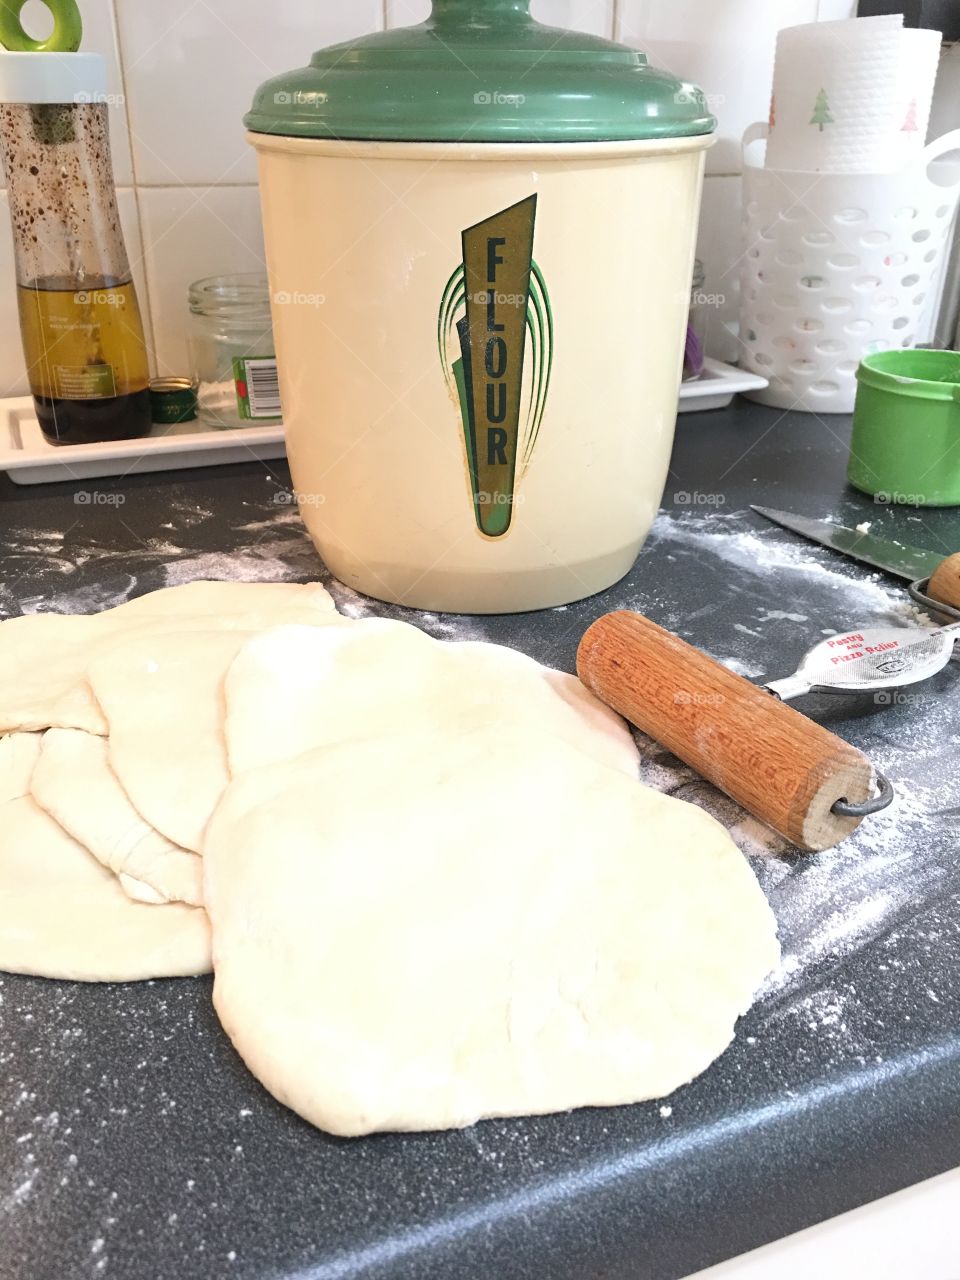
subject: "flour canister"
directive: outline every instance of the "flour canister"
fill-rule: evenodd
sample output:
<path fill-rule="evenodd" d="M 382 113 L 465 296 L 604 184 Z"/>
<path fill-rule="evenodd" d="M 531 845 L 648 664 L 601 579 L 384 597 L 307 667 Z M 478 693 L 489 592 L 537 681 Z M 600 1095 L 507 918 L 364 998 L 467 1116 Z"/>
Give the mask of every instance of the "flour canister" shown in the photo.
<path fill-rule="evenodd" d="M 543 26 L 529 15 L 529 0 L 435 0 L 428 21 L 319 51 L 308 66 L 261 85 L 245 123 L 258 156 L 275 337 L 290 463 L 300 512 L 326 564 L 344 583 L 367 595 L 413 607 L 454 612 L 512 612 L 558 605 L 604 590 L 630 570 L 661 500 L 674 432 L 704 159 L 715 124 L 698 89 L 648 65 L 643 54 L 606 40 Z"/>

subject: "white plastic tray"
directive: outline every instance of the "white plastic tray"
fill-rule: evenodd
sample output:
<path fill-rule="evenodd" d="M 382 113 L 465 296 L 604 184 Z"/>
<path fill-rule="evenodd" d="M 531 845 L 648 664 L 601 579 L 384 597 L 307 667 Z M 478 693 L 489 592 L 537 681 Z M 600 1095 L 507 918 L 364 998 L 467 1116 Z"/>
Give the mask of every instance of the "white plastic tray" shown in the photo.
<path fill-rule="evenodd" d="M 171 427 L 157 426 L 148 437 L 133 440 L 60 447 L 49 444 L 42 435 L 30 396 L 0 401 L 0 472 L 6 471 L 14 482 L 24 485 L 151 472 L 283 457 L 285 452 L 283 425 L 277 423 L 216 431 L 197 421 Z M 766 379 L 709 358 L 699 379 L 681 384 L 679 404 L 680 413 L 727 407 L 738 392 L 766 387 Z"/>
<path fill-rule="evenodd" d="M 768 380 L 761 376 L 711 358 L 705 358 L 703 371 L 698 379 L 681 383 L 679 413 L 719 409 L 730 405 L 735 394 L 762 389 L 768 386 Z"/>
<path fill-rule="evenodd" d="M 45 441 L 35 415 L 31 397 L 0 401 L 0 471 L 6 471 L 14 482 L 24 485 L 150 472 L 284 457 L 285 450 L 283 425 L 275 422 L 236 429 L 212 430 L 199 420 L 175 426 L 157 426 L 149 436 L 133 440 L 57 447 Z"/>

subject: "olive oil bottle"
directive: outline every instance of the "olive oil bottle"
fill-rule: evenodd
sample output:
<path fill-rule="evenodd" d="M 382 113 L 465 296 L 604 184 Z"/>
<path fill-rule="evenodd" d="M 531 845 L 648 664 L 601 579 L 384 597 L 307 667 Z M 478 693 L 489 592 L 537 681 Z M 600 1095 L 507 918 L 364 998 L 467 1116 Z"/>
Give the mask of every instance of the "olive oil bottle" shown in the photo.
<path fill-rule="evenodd" d="M 137 299 L 132 282 L 91 281 L 82 289 L 61 279 L 49 278 L 18 286 L 17 293 L 22 339 L 40 426 L 48 438 L 65 444 L 121 439 L 142 433 L 130 431 L 131 425 L 149 419 L 148 371 Z"/>
<path fill-rule="evenodd" d="M 111 166 L 103 59 L 93 53 L 0 55 L 0 150 L 8 191 L 14 238 L 19 318 L 30 387 L 43 435 L 53 443 L 66 445 L 133 438 L 144 435 L 150 428 L 149 373 L 141 317 L 121 231 Z"/>

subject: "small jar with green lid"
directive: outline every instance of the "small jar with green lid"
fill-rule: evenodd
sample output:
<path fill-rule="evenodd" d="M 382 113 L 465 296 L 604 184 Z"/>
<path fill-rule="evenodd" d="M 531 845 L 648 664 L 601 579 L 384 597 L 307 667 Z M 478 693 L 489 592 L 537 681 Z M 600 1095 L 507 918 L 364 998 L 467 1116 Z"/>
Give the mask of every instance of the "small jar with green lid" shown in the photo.
<path fill-rule="evenodd" d="M 516 611 L 559 605 L 601 590 L 629 571 L 660 503 L 672 443 L 706 147 L 716 126 L 699 89 L 649 65 L 641 52 L 596 37 L 547 27 L 530 17 L 528 0 L 434 0 L 431 17 L 419 26 L 384 32 L 315 53 L 308 65 L 262 84 L 245 121 L 259 160 L 274 327 L 291 467 L 306 525 L 332 572 L 358 591 L 410 606 L 460 612 Z"/>

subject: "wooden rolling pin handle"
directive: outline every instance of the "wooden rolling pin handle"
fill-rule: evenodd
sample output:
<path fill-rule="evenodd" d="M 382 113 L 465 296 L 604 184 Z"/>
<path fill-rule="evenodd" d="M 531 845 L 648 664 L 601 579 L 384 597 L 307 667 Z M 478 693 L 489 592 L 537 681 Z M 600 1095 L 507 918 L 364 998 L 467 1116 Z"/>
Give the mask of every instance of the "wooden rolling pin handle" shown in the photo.
<path fill-rule="evenodd" d="M 931 598 L 960 610 L 960 552 L 945 558 L 930 578 L 927 593 Z"/>
<path fill-rule="evenodd" d="M 832 847 L 858 827 L 860 818 L 835 815 L 831 807 L 839 799 L 862 803 L 870 794 L 872 770 L 867 757 L 828 731 L 640 614 L 624 611 L 603 616 L 586 631 L 578 650 L 577 669 L 581 680 L 593 693 L 798 847 L 812 852 Z"/>

